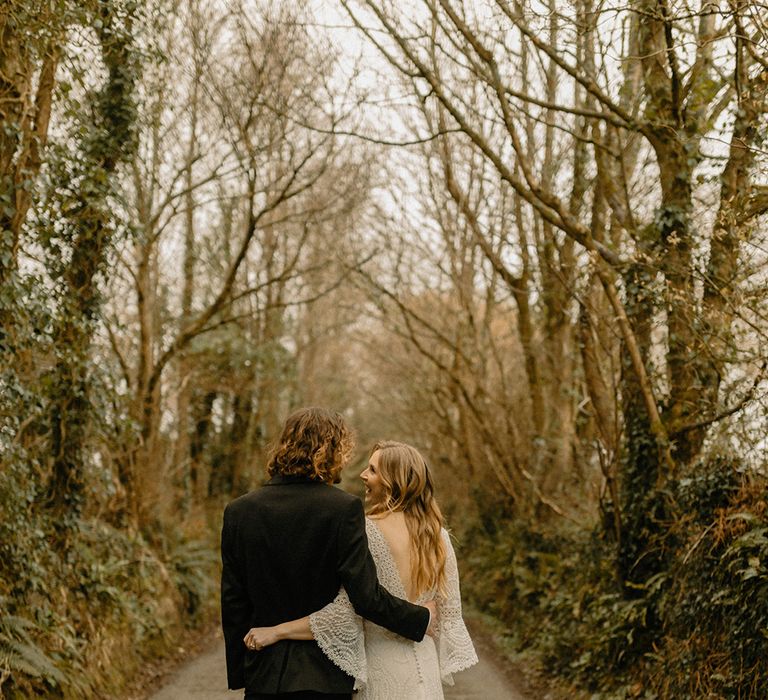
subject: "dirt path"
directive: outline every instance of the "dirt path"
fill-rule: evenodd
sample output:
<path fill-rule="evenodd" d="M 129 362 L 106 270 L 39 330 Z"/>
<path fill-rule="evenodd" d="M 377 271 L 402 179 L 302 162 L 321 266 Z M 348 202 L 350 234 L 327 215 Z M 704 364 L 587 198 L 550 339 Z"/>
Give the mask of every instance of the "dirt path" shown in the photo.
<path fill-rule="evenodd" d="M 147 699 L 149 700 L 230 700 L 242 698 L 242 691 L 226 691 L 226 685 L 223 642 L 219 637 L 212 641 L 210 646 L 199 655 L 180 666 L 167 680 L 166 685 Z M 475 667 L 456 675 L 456 686 L 446 689 L 446 700 L 529 700 L 521 692 L 516 689 L 484 648 L 479 645 L 478 652 L 480 661 Z"/>

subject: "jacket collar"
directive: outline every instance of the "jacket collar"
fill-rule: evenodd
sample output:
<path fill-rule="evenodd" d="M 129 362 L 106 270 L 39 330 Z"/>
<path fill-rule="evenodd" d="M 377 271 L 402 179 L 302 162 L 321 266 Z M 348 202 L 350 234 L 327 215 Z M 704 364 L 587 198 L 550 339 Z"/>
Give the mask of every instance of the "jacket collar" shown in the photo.
<path fill-rule="evenodd" d="M 324 484 L 322 480 L 310 477 L 306 475 L 284 475 L 278 474 L 270 479 L 266 484 L 267 486 L 272 485 L 279 485 L 303 483 Z"/>

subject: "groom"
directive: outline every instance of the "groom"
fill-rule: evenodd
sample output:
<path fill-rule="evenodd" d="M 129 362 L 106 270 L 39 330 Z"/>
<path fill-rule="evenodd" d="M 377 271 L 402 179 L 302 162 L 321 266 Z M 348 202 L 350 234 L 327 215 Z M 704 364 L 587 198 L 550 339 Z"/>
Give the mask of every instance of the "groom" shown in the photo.
<path fill-rule="evenodd" d="M 343 585 L 357 613 L 373 622 L 407 638 L 420 642 L 426 632 L 433 610 L 394 597 L 379 585 L 375 565 L 368 550 L 362 501 L 330 485 L 339 482 L 341 472 L 349 457 L 353 443 L 349 428 L 339 414 L 318 408 L 306 408 L 289 415 L 268 465 L 269 481 L 264 486 L 233 501 L 225 508 L 221 540 L 222 560 L 221 603 L 229 689 L 245 688 L 246 700 L 337 700 L 351 698 L 353 679 L 333 664 L 313 641 L 281 641 L 261 650 L 245 648 L 244 637 L 250 628 L 268 626 L 309 615 L 332 601 Z"/>

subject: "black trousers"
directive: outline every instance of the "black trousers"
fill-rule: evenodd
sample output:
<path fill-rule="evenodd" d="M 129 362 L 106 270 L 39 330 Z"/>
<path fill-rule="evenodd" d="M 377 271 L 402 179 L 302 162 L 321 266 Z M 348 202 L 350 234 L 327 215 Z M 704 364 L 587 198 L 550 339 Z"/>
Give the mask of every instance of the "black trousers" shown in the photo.
<path fill-rule="evenodd" d="M 322 693 L 315 691 L 302 691 L 277 694 L 267 694 L 250 691 L 245 692 L 244 700 L 352 700 L 352 693 L 330 694 Z"/>

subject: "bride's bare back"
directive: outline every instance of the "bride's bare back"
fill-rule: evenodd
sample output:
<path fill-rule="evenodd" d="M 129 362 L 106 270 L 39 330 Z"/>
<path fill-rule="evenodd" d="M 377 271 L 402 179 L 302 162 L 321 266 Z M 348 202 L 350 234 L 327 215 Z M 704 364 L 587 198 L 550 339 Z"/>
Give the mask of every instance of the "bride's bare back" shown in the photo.
<path fill-rule="evenodd" d="M 414 601 L 417 597 L 413 587 L 411 571 L 412 543 L 403 512 L 390 512 L 374 516 L 370 519 L 375 520 L 388 546 L 409 601 Z"/>

